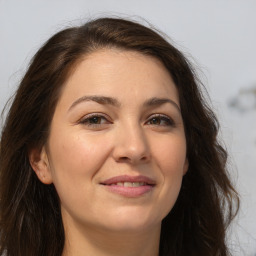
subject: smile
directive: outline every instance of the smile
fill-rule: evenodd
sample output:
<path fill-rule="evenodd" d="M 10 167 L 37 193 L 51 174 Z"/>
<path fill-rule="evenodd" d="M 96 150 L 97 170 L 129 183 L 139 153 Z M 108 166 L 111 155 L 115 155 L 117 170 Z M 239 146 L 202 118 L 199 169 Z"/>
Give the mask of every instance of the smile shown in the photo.
<path fill-rule="evenodd" d="M 120 182 L 112 184 L 111 185 L 111 186 L 114 185 L 125 187 L 138 187 L 148 185 L 144 182 Z"/>
<path fill-rule="evenodd" d="M 132 198 L 139 197 L 151 191 L 152 191 L 156 184 L 151 178 L 144 176 L 135 176 L 123 175 L 121 176 L 117 176 L 106 180 L 99 184 L 104 185 L 104 186 L 109 192 Z"/>

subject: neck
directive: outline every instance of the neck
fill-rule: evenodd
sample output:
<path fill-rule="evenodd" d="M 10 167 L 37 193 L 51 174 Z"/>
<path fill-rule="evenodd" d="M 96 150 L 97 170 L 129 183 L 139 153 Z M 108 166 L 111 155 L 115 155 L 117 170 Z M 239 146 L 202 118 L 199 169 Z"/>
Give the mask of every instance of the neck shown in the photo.
<path fill-rule="evenodd" d="M 116 231 L 98 230 L 94 228 L 87 227 L 82 230 L 81 227 L 73 229 L 71 226 L 69 229 L 64 231 L 66 236 L 64 250 L 62 256 L 85 256 L 89 255 L 106 256 L 158 256 L 160 236 L 160 227 L 156 227 L 141 231 L 131 232 Z"/>

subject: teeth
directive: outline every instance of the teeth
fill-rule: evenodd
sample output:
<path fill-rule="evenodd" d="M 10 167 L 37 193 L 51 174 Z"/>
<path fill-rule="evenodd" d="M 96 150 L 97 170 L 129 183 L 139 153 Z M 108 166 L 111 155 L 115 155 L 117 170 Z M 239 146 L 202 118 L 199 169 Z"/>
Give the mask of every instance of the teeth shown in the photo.
<path fill-rule="evenodd" d="M 137 187 L 145 185 L 145 183 L 143 182 L 120 182 L 116 183 L 116 185 L 126 187 Z"/>
<path fill-rule="evenodd" d="M 133 187 L 137 187 L 142 186 L 145 184 L 142 182 L 133 182 Z"/>
<path fill-rule="evenodd" d="M 132 187 L 133 185 L 133 183 L 129 182 L 125 182 L 123 183 L 124 185 L 122 186 L 127 187 Z"/>

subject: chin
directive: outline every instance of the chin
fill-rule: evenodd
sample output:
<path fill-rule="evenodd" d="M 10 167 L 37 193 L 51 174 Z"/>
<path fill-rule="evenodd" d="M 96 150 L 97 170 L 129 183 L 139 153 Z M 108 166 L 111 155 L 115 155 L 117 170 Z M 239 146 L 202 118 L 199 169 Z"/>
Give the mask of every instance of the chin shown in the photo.
<path fill-rule="evenodd" d="M 104 219 L 109 221 L 105 222 L 108 228 L 114 230 L 112 231 L 132 232 L 136 232 L 151 229 L 152 227 L 161 226 L 161 222 L 163 218 L 162 216 L 155 216 L 151 214 L 153 213 L 142 212 L 144 211 L 138 211 L 130 209 L 129 210 L 125 210 L 121 211 L 114 215 L 110 215 L 108 219 L 107 217 Z"/>

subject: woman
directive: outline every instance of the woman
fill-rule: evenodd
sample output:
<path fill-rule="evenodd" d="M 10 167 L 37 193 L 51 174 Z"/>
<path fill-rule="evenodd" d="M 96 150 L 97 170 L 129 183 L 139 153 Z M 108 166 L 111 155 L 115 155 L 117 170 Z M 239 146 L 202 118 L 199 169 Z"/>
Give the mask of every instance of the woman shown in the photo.
<path fill-rule="evenodd" d="M 147 256 L 166 255 L 229 255 L 226 243 L 225 231 L 236 213 L 238 197 L 228 177 L 226 166 L 227 153 L 217 141 L 218 123 L 214 114 L 203 99 L 196 77 L 191 66 L 181 53 L 156 32 L 137 23 L 121 19 L 102 18 L 91 21 L 80 27 L 69 28 L 54 35 L 36 54 L 17 91 L 2 131 L 0 155 L 1 181 L 0 253 L 9 256 L 50 255 L 54 256 L 87 255 L 143 255 Z"/>

